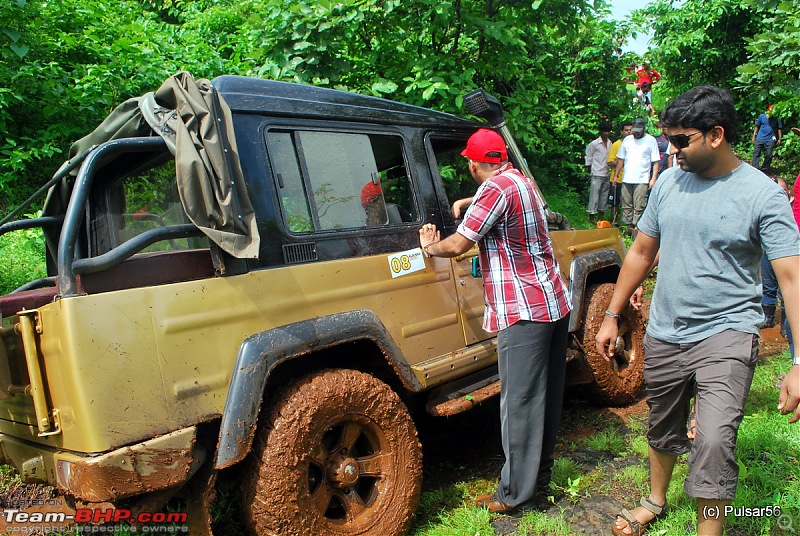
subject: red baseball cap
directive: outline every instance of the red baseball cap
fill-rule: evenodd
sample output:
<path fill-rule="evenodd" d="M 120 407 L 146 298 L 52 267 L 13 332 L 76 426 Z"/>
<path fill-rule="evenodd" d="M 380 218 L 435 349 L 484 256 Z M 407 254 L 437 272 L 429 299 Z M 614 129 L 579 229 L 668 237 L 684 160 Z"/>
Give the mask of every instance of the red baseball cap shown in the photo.
<path fill-rule="evenodd" d="M 468 140 L 466 149 L 460 154 L 476 162 L 493 163 L 496 164 L 508 159 L 506 145 L 503 139 L 497 132 L 487 129 L 479 129 Z"/>
<path fill-rule="evenodd" d="M 375 184 L 370 180 L 362 189 L 360 196 L 362 206 L 366 208 L 369 203 L 378 197 L 382 195 L 382 191 L 380 186 Z"/>

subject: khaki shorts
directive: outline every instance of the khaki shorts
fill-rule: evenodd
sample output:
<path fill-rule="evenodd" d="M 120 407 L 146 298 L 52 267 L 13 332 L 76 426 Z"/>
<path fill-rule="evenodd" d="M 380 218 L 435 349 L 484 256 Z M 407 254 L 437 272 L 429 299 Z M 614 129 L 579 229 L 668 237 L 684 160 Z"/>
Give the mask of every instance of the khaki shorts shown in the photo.
<path fill-rule="evenodd" d="M 647 400 L 650 410 L 647 438 L 651 447 L 658 452 L 675 456 L 689 452 L 689 474 L 684 484 L 684 490 L 689 496 L 707 499 L 732 500 L 735 494 L 739 468 L 734 453 L 739 425 L 743 417 L 745 404 L 758 358 L 758 337 L 753 334 L 727 330 L 698 342 L 687 344 L 668 343 L 645 336 L 645 379 Z M 696 438 L 692 442 L 687 439 L 687 421 L 691 396 L 695 396 Z"/>

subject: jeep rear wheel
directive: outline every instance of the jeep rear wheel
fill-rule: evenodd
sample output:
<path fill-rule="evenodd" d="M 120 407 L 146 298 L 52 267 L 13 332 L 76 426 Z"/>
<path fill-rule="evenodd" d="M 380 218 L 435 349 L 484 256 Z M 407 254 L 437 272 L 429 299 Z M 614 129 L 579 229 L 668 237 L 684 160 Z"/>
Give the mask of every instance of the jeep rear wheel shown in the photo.
<path fill-rule="evenodd" d="M 599 405 L 625 405 L 635 400 L 640 394 L 643 385 L 644 353 L 643 347 L 644 325 L 640 312 L 628 304 L 621 313 L 618 322 L 618 334 L 614 355 L 609 363 L 596 349 L 595 338 L 604 319 L 604 313 L 608 307 L 615 287 L 611 282 L 589 287 L 587 292 L 584 323 L 581 338 L 587 361 L 594 380 L 587 394 L 591 401 Z"/>
<path fill-rule="evenodd" d="M 258 536 L 315 534 L 336 535 L 372 535 L 389 536 L 405 534 L 418 503 L 422 476 L 422 455 L 414 424 L 404 404 L 386 384 L 367 374 L 350 370 L 326 370 L 311 375 L 290 386 L 263 415 L 250 460 L 251 470 L 247 471 L 244 495 L 247 521 Z"/>

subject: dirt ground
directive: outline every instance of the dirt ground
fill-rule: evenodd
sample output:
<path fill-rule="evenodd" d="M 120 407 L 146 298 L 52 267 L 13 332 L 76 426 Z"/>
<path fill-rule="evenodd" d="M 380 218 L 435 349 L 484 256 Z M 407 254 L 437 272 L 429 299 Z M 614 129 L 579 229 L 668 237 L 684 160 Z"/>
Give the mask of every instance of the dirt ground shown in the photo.
<path fill-rule="evenodd" d="M 430 418 L 418 423 L 420 439 L 424 447 L 424 472 L 423 491 L 435 490 L 463 480 L 465 473 L 495 482 L 503 462 L 503 455 L 500 443 L 499 414 L 499 401 L 495 398 L 468 412 L 446 418 Z M 634 457 L 615 457 L 608 453 L 593 451 L 581 446 L 583 439 L 613 425 L 623 434 L 631 418 L 646 418 L 647 406 L 643 399 L 629 406 L 618 408 L 599 408 L 588 403 L 575 392 L 569 393 L 565 398 L 559 442 L 556 448 L 556 457 L 569 457 L 589 473 L 602 466 L 605 474 L 611 475 L 619 469 L 634 464 L 640 464 L 641 460 Z M 616 488 L 612 484 L 610 493 L 581 498 L 574 504 L 561 494 L 549 511 L 555 516 L 562 515 L 569 520 L 575 534 L 591 536 L 607 534 L 615 513 L 622 508 L 631 506 L 631 497 L 639 497 L 640 491 Z M 20 485 L 0 494 L 0 505 L 14 507 L 29 504 L 37 511 L 49 510 L 60 511 L 62 502 L 51 487 Z M 777 327 L 761 331 L 760 354 L 766 356 L 783 351 L 787 346 Z M 520 520 L 512 518 L 498 518 L 493 524 L 497 535 L 513 535 Z M 215 533 L 224 536 L 238 536 L 243 534 L 241 527 L 233 527 L 229 521 L 223 530 L 215 525 Z M 610 476 L 596 485 L 613 483 Z M 7 528 L 0 523 L 0 534 L 6 533 Z"/>
<path fill-rule="evenodd" d="M 632 456 L 616 457 L 608 453 L 594 451 L 581 446 L 583 439 L 611 426 L 616 427 L 622 435 L 631 435 L 626 425 L 633 418 L 646 419 L 647 405 L 644 399 L 622 408 L 599 408 L 590 404 L 574 393 L 568 393 L 565 399 L 559 442 L 556 448 L 556 457 L 568 457 L 577 463 L 588 473 L 597 471 L 599 465 L 607 476 L 592 487 L 607 486 L 611 492 L 581 498 L 574 504 L 562 494 L 547 511 L 554 516 L 562 516 L 569 521 L 572 529 L 578 535 L 599 536 L 608 534 L 616 512 L 632 505 L 631 501 L 641 495 L 641 491 L 621 487 L 611 479 L 616 470 L 635 464 L 642 464 L 641 459 Z M 478 474 L 495 480 L 503 463 L 496 401 L 490 401 L 470 413 L 456 416 L 445 426 L 438 426 L 438 433 L 422 429 L 421 436 L 425 450 L 426 472 L 425 489 L 434 489 L 451 481 L 457 481 L 467 468 L 471 471 L 480 466 Z M 768 356 L 784 351 L 788 342 L 780 336 L 779 327 L 761 331 L 760 356 Z M 500 517 L 492 523 L 497 535 L 517 535 L 518 518 Z M 476 441 L 475 426 L 482 428 L 482 441 Z M 747 536 L 737 534 L 728 530 L 729 536 Z M 693 527 L 687 527 L 688 534 L 694 531 Z"/>

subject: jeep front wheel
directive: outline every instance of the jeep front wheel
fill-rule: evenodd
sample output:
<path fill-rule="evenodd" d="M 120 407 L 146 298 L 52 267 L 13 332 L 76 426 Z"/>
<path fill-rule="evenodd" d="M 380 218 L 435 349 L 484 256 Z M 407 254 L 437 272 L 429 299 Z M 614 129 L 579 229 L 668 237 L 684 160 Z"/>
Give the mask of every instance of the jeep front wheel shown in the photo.
<path fill-rule="evenodd" d="M 643 386 L 644 352 L 643 347 L 644 323 L 640 313 L 628 304 L 623 310 L 618 321 L 618 334 L 614 354 L 609 363 L 596 349 L 595 338 L 604 319 L 604 313 L 607 309 L 615 287 L 611 282 L 590 287 L 587 292 L 585 314 L 581 339 L 588 365 L 594 380 L 587 394 L 588 398 L 594 403 L 600 405 L 625 405 L 635 400 L 639 395 Z"/>
<path fill-rule="evenodd" d="M 410 524 L 420 496 L 422 475 L 422 454 L 415 427 L 404 404 L 388 386 L 370 375 L 352 370 L 325 370 L 306 377 L 288 388 L 262 416 L 246 477 L 244 499 L 247 521 L 258 536 L 315 534 L 394 536 L 404 534 Z"/>

